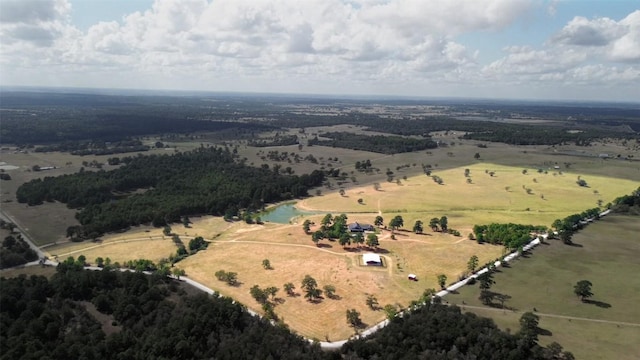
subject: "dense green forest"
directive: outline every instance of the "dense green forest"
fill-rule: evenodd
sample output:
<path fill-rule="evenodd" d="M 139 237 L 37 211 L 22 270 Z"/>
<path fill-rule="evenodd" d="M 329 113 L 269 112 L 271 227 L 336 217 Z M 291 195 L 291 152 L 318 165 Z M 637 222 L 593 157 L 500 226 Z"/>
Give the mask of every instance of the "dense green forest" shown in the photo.
<path fill-rule="evenodd" d="M 281 359 L 552 359 L 571 358 L 568 353 L 561 353 L 557 344 L 552 348 L 543 348 L 537 345 L 537 327 L 525 326 L 515 335 L 500 331 L 492 321 L 445 305 L 427 304 L 392 320 L 388 326 L 366 338 L 347 342 L 339 352 L 322 351 L 319 347 L 288 331 L 285 326 L 252 316 L 240 305 L 228 298 L 212 296 L 204 293 L 190 295 L 181 284 L 158 273 L 147 275 L 140 272 L 118 271 L 107 265 L 100 271 L 84 270 L 82 261 L 69 258 L 58 265 L 56 273 L 50 280 L 42 276 L 0 278 L 0 359 Z"/>
<path fill-rule="evenodd" d="M 281 326 L 273 326 L 266 320 L 251 316 L 242 306 L 225 297 L 214 297 L 207 294 L 189 295 L 174 281 L 158 275 L 148 276 L 138 272 L 123 272 L 106 269 L 102 271 L 83 270 L 81 264 L 71 258 L 58 266 L 57 273 L 49 280 L 42 276 L 21 277 L 9 279 L 0 278 L 0 322 L 0 359 L 224 359 L 326 359 L 331 357 L 319 348 Z M 89 307 L 109 317 L 101 324 L 88 312 Z"/>
<path fill-rule="evenodd" d="M 435 360 L 464 359 L 486 360 L 499 359 L 503 360 L 512 359 L 574 359 L 570 353 L 562 352 L 562 347 L 556 344 L 552 349 L 540 347 L 537 343 L 537 327 L 524 326 L 517 334 L 511 334 L 500 331 L 491 319 L 482 318 L 470 313 L 462 313 L 459 307 L 427 303 L 425 306 L 419 307 L 400 318 L 394 318 L 389 325 L 370 336 L 359 340 L 353 340 L 345 344 L 341 351 L 349 359 L 355 360 L 366 359 L 424 359 Z"/>
<path fill-rule="evenodd" d="M 213 137 L 217 134 L 223 134 L 220 139 L 240 139 L 253 140 L 258 147 L 264 142 L 256 140 L 258 133 L 286 128 L 302 128 L 345 124 L 363 127 L 368 130 L 399 135 L 426 135 L 434 131 L 456 131 L 465 132 L 464 138 L 521 145 L 534 144 L 550 145 L 571 142 L 586 146 L 594 140 L 611 137 L 639 139 L 640 120 L 637 115 L 637 106 L 619 104 L 615 107 L 598 105 L 583 106 L 579 104 L 557 105 L 505 102 L 413 101 L 365 100 L 349 103 L 336 99 L 209 95 L 175 96 L 124 96 L 120 95 L 11 92 L 2 92 L 3 107 L 0 112 L 3 122 L 0 134 L 3 143 L 12 143 L 20 145 L 37 144 L 51 144 L 69 141 L 94 140 L 114 142 L 141 136 L 173 133 L 188 134 L 199 132 L 211 132 Z M 372 105 L 381 104 L 392 106 L 437 105 L 442 109 L 442 116 L 417 116 L 409 110 L 404 115 L 402 111 L 394 118 L 352 110 L 354 104 Z M 340 114 L 304 113 L 288 108 L 293 104 L 315 104 L 340 109 Z M 555 123 L 530 125 L 501 122 L 497 120 L 512 117 L 551 119 Z M 496 121 L 484 121 L 455 118 L 467 112 Z M 294 144 L 293 136 L 277 140 L 276 144 Z"/>
<path fill-rule="evenodd" d="M 151 223 L 155 226 L 162 226 L 168 223 L 177 222 L 185 215 L 206 214 L 235 216 L 240 209 L 259 210 L 264 204 L 294 198 L 307 196 L 309 188 L 320 185 L 324 179 L 324 173 L 318 170 L 301 176 L 284 175 L 266 168 L 256 168 L 237 162 L 234 154 L 227 148 L 203 147 L 190 152 L 160 155 L 128 157 L 124 159 L 125 165 L 110 171 L 83 171 L 73 174 L 32 180 L 20 186 L 16 194 L 18 201 L 33 206 L 44 202 L 59 201 L 79 210 L 76 216 L 82 227 L 69 229 L 67 235 L 73 238 L 93 238 L 105 232 L 124 229 L 132 225 Z"/>
<path fill-rule="evenodd" d="M 20 234 L 12 234 L 5 237 L 0 248 L 0 269 L 2 269 L 24 264 L 33 261 L 38 260 L 38 254 L 32 249 L 29 246 Z"/>
<path fill-rule="evenodd" d="M 372 136 L 356 134 L 345 132 L 330 132 L 321 134 L 322 137 L 330 138 L 330 140 L 319 140 L 317 137 L 309 141 L 308 146 L 319 145 L 367 151 L 385 154 L 391 154 L 409 152 L 437 148 L 437 143 L 429 138 L 425 139 L 405 138 L 407 137 L 376 135 Z"/>

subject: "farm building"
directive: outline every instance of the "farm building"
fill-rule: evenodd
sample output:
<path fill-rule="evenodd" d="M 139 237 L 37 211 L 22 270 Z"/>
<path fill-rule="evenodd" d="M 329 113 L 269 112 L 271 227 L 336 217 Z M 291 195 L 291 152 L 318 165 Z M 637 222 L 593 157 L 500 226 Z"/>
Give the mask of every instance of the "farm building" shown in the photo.
<path fill-rule="evenodd" d="M 382 261 L 379 255 L 371 253 L 366 253 L 368 254 L 363 254 L 362 259 L 363 257 L 363 262 L 367 265 L 377 266 L 381 266 L 382 265 Z"/>
<path fill-rule="evenodd" d="M 366 224 L 360 224 L 357 222 L 350 224 L 348 226 L 350 232 L 359 232 L 370 231 L 374 231 L 374 227 L 372 225 Z"/>

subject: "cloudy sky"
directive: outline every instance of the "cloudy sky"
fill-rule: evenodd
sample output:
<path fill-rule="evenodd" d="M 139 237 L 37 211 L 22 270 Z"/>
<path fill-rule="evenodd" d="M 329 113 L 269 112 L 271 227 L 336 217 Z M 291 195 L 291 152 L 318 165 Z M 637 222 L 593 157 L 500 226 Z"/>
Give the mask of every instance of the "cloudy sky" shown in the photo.
<path fill-rule="evenodd" d="M 400 96 L 602 100 L 640 101 L 640 0 L 244 0 L 0 0 L 0 85 L 265 92 L 327 94 L 388 95 Z"/>

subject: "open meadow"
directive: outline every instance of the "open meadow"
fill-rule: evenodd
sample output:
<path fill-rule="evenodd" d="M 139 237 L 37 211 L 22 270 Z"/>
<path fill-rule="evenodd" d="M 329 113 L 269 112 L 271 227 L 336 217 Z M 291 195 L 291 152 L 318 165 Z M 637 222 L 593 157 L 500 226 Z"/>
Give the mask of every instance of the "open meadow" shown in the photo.
<path fill-rule="evenodd" d="M 260 306 L 248 292 L 253 285 L 278 287 L 276 313 L 293 330 L 305 336 L 323 341 L 344 339 L 353 334 L 345 319 L 345 310 L 353 308 L 359 311 L 365 324 L 372 325 L 385 318 L 382 310 L 371 310 L 366 304 L 367 294 L 375 295 L 380 306 L 393 303 L 403 307 L 418 299 L 426 288 L 437 288 L 436 274 L 446 274 L 450 284 L 465 272 L 468 259 L 477 254 L 480 265 L 504 255 L 503 247 L 478 244 L 466 238 L 474 225 L 495 222 L 509 222 L 548 226 L 556 219 L 607 203 L 637 188 L 640 168 L 628 161 L 599 159 L 593 152 L 625 153 L 626 149 L 615 143 L 604 143 L 584 154 L 575 155 L 570 148 L 539 146 L 518 147 L 491 143 L 485 148 L 478 148 L 479 142 L 458 140 L 456 134 L 442 133 L 433 137 L 452 145 L 428 151 L 390 155 L 320 146 L 306 147 L 289 146 L 254 148 L 238 142 L 238 153 L 248 164 L 291 167 L 296 175 L 319 169 L 339 168 L 347 177 L 342 181 L 330 178 L 324 187 L 310 191 L 311 196 L 295 204 L 299 209 L 314 210 L 318 215 L 305 215 L 288 224 L 249 225 L 242 222 L 229 222 L 211 216 L 193 217 L 190 228 L 174 223 L 172 232 L 180 236 L 185 244 L 193 237 L 200 236 L 211 242 L 209 248 L 176 264 L 192 278 L 260 312 Z M 15 191 L 21 183 L 37 177 L 61 175 L 78 171 L 84 161 L 106 162 L 107 157 L 83 157 L 57 153 L 16 153 L 4 151 L 3 161 L 20 167 L 10 171 L 13 180 L 2 182 L 2 210 L 9 215 L 48 253 L 61 259 L 82 254 L 92 263 L 96 257 L 110 258 L 114 263 L 143 258 L 157 261 L 176 252 L 176 246 L 169 236 L 162 235 L 162 229 L 140 226 L 121 233 L 106 235 L 94 242 L 71 243 L 65 237 L 66 227 L 77 224 L 73 210 L 55 202 L 31 207 L 15 202 Z M 372 223 L 377 215 L 383 216 L 386 224 L 397 214 L 403 217 L 404 225 L 392 241 L 389 230 L 379 230 L 380 241 L 379 252 L 387 266 L 381 268 L 360 266 L 360 255 L 370 251 L 353 246 L 343 249 L 337 242 L 324 240 L 317 247 L 301 227 L 306 218 L 318 225 L 324 213 L 347 214 L 349 222 Z M 311 304 L 301 296 L 300 283 L 305 274 L 313 275 L 321 288 L 325 285 L 335 285 L 337 297 Z M 270 151 L 297 153 L 302 157 L 313 155 L 318 161 L 287 162 L 270 160 L 264 155 Z M 430 218 L 448 216 L 449 227 L 461 231 L 461 237 L 431 231 L 428 225 Z M 229 286 L 215 278 L 214 273 L 219 270 L 237 272 L 240 285 Z M 369 159 L 378 170 L 365 175 L 355 170 L 355 162 Z M 183 150 L 198 146 L 199 142 L 166 141 L 167 145 Z M 298 296 L 287 296 L 282 287 L 287 281 L 295 284 Z M 423 164 L 444 181 L 441 186 L 424 174 Z M 416 219 L 424 222 L 424 235 L 410 232 Z M 35 172 L 30 170 L 33 165 L 56 166 L 54 170 Z M 340 127 L 306 129 L 310 132 L 346 130 Z M 274 269 L 266 271 L 262 266 L 263 259 L 269 259 Z M 417 274 L 419 282 L 407 281 L 408 273 Z M 588 188 L 576 185 L 578 178 L 586 180 Z M 393 171 L 393 182 L 388 181 L 387 171 Z M 168 153 L 163 148 L 149 153 Z"/>
<path fill-rule="evenodd" d="M 518 321 L 523 312 L 536 310 L 540 318 L 539 326 L 543 331 L 538 340 L 543 346 L 556 341 L 580 359 L 636 359 L 640 357 L 640 309 L 637 305 L 640 283 L 638 260 L 640 249 L 637 235 L 640 231 L 640 222 L 637 217 L 613 215 L 596 222 L 574 235 L 575 246 L 567 246 L 556 240 L 552 240 L 535 248 L 531 255 L 517 259 L 507 268 L 503 268 L 494 275 L 495 282 L 490 291 L 510 296 L 503 306 L 499 303 L 486 307 L 480 302 L 478 285 L 460 288 L 458 294 L 447 295 L 446 300 L 452 304 L 457 304 L 467 311 L 491 318 L 503 329 L 509 328 L 513 333 L 519 329 Z M 592 284 L 593 297 L 583 304 L 573 292 L 573 287 L 579 280 L 589 280 Z"/>

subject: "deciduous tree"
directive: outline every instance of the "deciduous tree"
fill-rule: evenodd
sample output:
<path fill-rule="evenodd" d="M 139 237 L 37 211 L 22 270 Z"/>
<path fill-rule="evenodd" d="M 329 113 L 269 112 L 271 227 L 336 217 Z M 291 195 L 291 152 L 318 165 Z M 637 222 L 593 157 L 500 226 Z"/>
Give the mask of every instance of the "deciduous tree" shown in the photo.
<path fill-rule="evenodd" d="M 574 293 L 578 296 L 580 297 L 583 302 L 588 298 L 593 296 L 593 294 L 591 290 L 592 284 L 590 281 L 586 280 L 580 280 L 582 281 L 578 281 L 574 287 Z"/>

